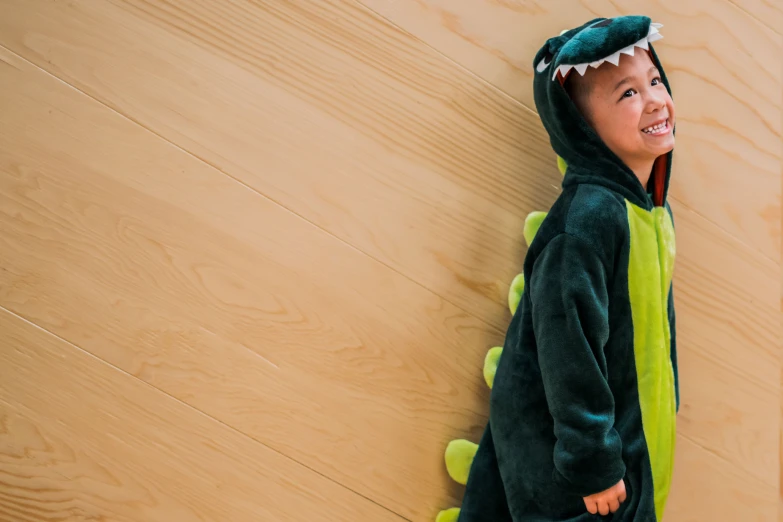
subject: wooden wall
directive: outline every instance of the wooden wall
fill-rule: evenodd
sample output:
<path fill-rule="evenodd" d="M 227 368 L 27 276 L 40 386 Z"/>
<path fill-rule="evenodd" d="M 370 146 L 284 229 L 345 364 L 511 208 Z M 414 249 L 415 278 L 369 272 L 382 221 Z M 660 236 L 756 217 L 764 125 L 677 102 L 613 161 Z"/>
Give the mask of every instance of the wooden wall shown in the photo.
<path fill-rule="evenodd" d="M 0 522 L 99 521 L 431 521 L 438 510 L 458 503 L 463 491 L 446 476 L 441 453 L 452 437 L 479 438 L 489 404 L 480 369 L 487 349 L 501 343 L 507 323 L 506 291 L 525 254 L 521 223 L 529 211 L 547 209 L 558 195 L 560 174 L 532 101 L 531 57 L 546 38 L 595 16 L 646 14 L 664 25 L 657 47 L 674 89 L 679 121 L 672 198 L 678 229 L 677 299 L 682 398 L 674 489 L 666 521 L 772 521 L 780 503 L 781 331 L 781 115 L 783 6 L 774 0 L 310 0 L 0 0 Z"/>

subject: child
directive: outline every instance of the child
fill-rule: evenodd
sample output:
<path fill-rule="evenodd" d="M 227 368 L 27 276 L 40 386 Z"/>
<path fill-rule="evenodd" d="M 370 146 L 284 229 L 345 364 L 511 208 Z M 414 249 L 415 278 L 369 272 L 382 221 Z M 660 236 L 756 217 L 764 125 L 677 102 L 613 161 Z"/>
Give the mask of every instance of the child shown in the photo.
<path fill-rule="evenodd" d="M 657 25 L 641 15 L 610 19 L 599 18 L 548 40 L 535 56 L 534 100 L 555 152 L 566 165 L 562 193 L 538 229 L 524 262 L 525 289 L 508 331 L 492 387 L 490 418 L 470 468 L 459 522 L 582 522 L 598 520 L 660 522 L 671 483 L 679 393 L 675 343 L 675 317 L 671 285 L 675 248 L 671 212 L 666 201 L 674 142 L 675 113 L 666 76 L 650 43 L 660 38 Z"/>

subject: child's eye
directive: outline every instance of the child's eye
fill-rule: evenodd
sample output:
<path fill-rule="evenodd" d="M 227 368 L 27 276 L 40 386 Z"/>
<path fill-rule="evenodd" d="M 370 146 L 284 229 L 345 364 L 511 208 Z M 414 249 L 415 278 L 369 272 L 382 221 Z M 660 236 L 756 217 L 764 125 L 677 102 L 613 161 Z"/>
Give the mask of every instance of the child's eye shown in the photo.
<path fill-rule="evenodd" d="M 659 85 L 657 84 L 661 83 L 661 79 L 658 77 L 657 77 L 653 79 L 653 81 L 652 85 Z"/>
<path fill-rule="evenodd" d="M 633 89 L 629 89 L 623 93 L 622 98 L 625 98 L 630 97 L 629 94 L 629 93 L 633 93 L 634 91 Z"/>

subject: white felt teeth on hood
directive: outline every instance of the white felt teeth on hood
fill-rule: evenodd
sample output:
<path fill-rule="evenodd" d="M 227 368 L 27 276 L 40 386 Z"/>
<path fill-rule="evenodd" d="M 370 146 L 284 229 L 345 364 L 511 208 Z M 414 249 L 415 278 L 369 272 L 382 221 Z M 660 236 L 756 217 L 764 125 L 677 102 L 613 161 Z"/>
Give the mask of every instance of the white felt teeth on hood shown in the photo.
<path fill-rule="evenodd" d="M 619 51 L 621 53 L 626 54 L 630 56 L 634 56 L 634 45 L 631 45 Z"/>
<path fill-rule="evenodd" d="M 607 57 L 606 58 L 605 60 L 610 63 L 614 64 L 615 66 L 619 65 L 620 53 L 619 51 L 618 51 Z"/>
<path fill-rule="evenodd" d="M 653 42 L 659 40 L 664 37 L 659 33 L 658 28 L 663 26 L 661 24 L 657 24 L 653 23 L 650 27 L 647 38 L 647 42 Z"/>
<path fill-rule="evenodd" d="M 564 78 L 566 75 L 574 66 L 565 64 L 561 65 L 555 69 L 552 80 L 553 79 L 554 80 L 559 72 Z"/>
<path fill-rule="evenodd" d="M 585 63 L 581 64 L 579 64 L 574 67 L 580 75 L 581 76 L 583 76 L 589 64 Z"/>
<path fill-rule="evenodd" d="M 651 23 L 648 31 L 648 35 L 635 43 L 620 50 L 606 57 L 596 61 L 588 63 L 576 64 L 563 64 L 555 68 L 552 79 L 554 80 L 557 76 L 558 72 L 564 77 L 573 67 L 579 74 L 583 76 L 588 67 L 597 68 L 605 62 L 610 62 L 616 66 L 619 65 L 620 54 L 625 54 L 630 56 L 634 56 L 634 48 L 638 47 L 645 50 L 649 50 L 649 43 L 657 41 L 663 38 L 658 29 L 664 26 L 658 23 Z"/>

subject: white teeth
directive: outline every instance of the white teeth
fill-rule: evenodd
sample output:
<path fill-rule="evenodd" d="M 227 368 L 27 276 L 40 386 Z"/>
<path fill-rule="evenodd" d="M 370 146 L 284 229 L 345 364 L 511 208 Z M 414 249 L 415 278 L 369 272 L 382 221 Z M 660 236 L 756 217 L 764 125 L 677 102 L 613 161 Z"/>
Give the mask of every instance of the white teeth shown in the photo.
<path fill-rule="evenodd" d="M 655 132 L 663 129 L 666 128 L 668 119 L 662 123 L 643 129 L 643 132 L 648 133 L 655 133 Z"/>
<path fill-rule="evenodd" d="M 555 69 L 553 76 L 553 81 L 556 77 L 558 72 L 565 78 L 566 74 L 570 71 L 570 69 L 574 67 L 573 65 L 563 64 L 556 68 Z"/>
<path fill-rule="evenodd" d="M 606 61 L 613 64 L 617 66 L 619 63 L 620 55 L 620 51 L 618 51 L 605 58 Z"/>
<path fill-rule="evenodd" d="M 633 57 L 635 52 L 635 46 L 645 50 L 649 50 L 649 43 L 657 41 L 663 38 L 658 29 L 664 26 L 659 23 L 651 23 L 648 31 L 648 35 L 633 44 L 622 49 L 605 58 L 593 62 L 578 64 L 577 65 L 565 64 L 555 68 L 552 78 L 552 81 L 556 79 L 559 72 L 564 78 L 571 69 L 575 69 L 580 75 L 584 75 L 588 67 L 597 68 L 605 62 L 609 62 L 618 67 L 621 54 L 625 54 Z M 537 69 L 541 72 L 548 66 L 543 61 L 538 64 Z"/>

